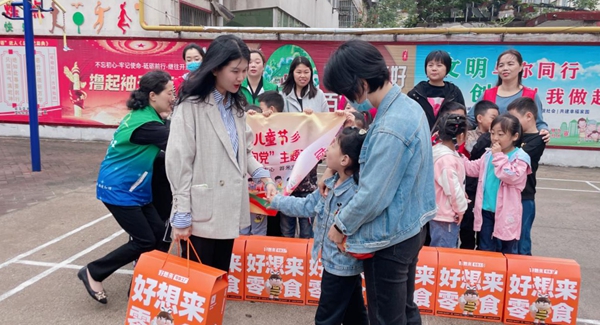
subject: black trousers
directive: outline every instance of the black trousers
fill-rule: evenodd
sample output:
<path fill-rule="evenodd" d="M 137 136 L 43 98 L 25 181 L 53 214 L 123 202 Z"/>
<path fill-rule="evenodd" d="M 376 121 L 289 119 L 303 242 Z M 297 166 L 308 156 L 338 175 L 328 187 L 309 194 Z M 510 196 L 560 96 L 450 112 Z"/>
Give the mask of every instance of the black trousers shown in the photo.
<path fill-rule="evenodd" d="M 189 236 L 190 243 L 199 255 L 201 263 L 224 271 L 229 272 L 229 269 L 234 242 L 234 239 L 213 239 L 194 236 Z M 185 241 L 181 241 L 182 253 L 182 257 L 187 258 L 187 244 Z M 189 253 L 190 260 L 194 261 L 198 261 L 192 250 Z"/>
<path fill-rule="evenodd" d="M 362 293 L 362 280 L 360 275 L 350 276 L 344 277 L 331 274 L 324 270 L 321 285 L 321 294 L 315 318 L 315 325 L 368 325 L 369 323 L 366 309 Z"/>
<path fill-rule="evenodd" d="M 473 230 L 474 224 L 474 215 L 473 211 L 475 202 L 475 193 L 467 193 L 469 198 L 471 201 L 468 205 L 468 207 L 463 217 L 462 221 L 460 225 L 460 233 L 459 233 L 461 245 L 460 246 L 461 249 L 468 249 L 472 250 L 476 248 L 477 244 L 477 233 Z"/>
<path fill-rule="evenodd" d="M 165 232 L 165 225 L 159 216 L 154 206 L 150 204 L 140 207 L 131 207 L 117 206 L 104 203 L 122 229 L 126 231 L 130 237 L 130 241 L 101 258 L 88 264 L 87 267 L 93 280 L 101 282 L 121 267 L 136 260 L 143 253 L 156 249 L 162 240 Z"/>

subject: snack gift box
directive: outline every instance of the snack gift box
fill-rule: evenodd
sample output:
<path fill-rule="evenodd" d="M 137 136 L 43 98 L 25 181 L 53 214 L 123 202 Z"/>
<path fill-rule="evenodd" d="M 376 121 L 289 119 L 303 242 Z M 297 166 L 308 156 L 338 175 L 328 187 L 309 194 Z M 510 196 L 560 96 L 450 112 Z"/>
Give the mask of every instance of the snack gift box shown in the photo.
<path fill-rule="evenodd" d="M 575 261 L 563 259 L 514 255 L 506 255 L 508 268 L 507 273 L 506 299 L 504 315 L 504 322 L 508 324 L 531 324 L 535 322 L 542 324 L 575 324 L 577 317 L 578 305 L 581 286 L 580 266 Z"/>
<path fill-rule="evenodd" d="M 438 248 L 438 266 L 437 287 L 435 297 L 436 301 L 435 314 L 437 316 L 460 318 L 483 321 L 501 322 L 505 296 L 506 272 L 506 258 L 499 253 L 442 248 Z"/>
<path fill-rule="evenodd" d="M 307 273 L 309 269 L 309 260 L 307 256 L 308 239 L 274 237 L 252 236 L 246 243 L 245 256 L 245 300 L 303 305 L 306 303 L 307 289 Z"/>
<path fill-rule="evenodd" d="M 231 259 L 228 277 L 228 282 L 229 284 L 227 298 L 231 300 L 243 300 L 245 287 L 243 282 L 245 273 L 245 246 L 249 236 L 240 236 L 235 239 Z"/>
<path fill-rule="evenodd" d="M 142 254 L 134 270 L 125 324 L 129 325 L 162 323 L 169 321 L 174 324 L 201 325 L 205 324 L 209 325 L 222 324 L 228 284 L 226 272 L 176 256 L 155 250 L 150 252 Z"/>
<path fill-rule="evenodd" d="M 421 315 L 434 315 L 436 287 L 437 283 L 436 278 L 438 270 L 438 253 L 436 248 L 424 246 L 420 251 L 416 270 L 415 283 L 414 302 L 419 308 Z"/>

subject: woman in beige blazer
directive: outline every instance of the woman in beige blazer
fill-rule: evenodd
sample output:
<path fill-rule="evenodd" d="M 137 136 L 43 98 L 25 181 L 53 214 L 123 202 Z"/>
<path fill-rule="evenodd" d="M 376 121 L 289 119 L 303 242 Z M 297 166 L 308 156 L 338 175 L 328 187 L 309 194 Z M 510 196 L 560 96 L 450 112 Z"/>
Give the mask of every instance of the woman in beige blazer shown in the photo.
<path fill-rule="evenodd" d="M 252 155 L 253 133 L 246 124 L 244 109 L 246 101 L 239 91 L 241 85 L 246 76 L 250 55 L 248 47 L 241 39 L 232 35 L 218 36 L 210 45 L 200 68 L 191 73 L 180 89 L 178 104 L 174 110 L 166 155 L 166 169 L 173 193 L 173 208 L 171 220 L 174 239 L 189 239 L 199 254 L 201 263 L 228 271 L 234 240 L 239 235 L 239 229 L 249 226 L 249 211 L 248 178 L 261 179 L 266 186 L 267 196 L 274 196 L 277 191 L 268 171 Z"/>

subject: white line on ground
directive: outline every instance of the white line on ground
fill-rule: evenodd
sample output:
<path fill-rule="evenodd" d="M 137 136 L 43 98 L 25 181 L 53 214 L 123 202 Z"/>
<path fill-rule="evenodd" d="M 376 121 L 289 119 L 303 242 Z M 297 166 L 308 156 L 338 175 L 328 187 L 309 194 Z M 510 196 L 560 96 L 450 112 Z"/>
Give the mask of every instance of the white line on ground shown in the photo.
<path fill-rule="evenodd" d="M 55 238 L 41 245 L 34 248 L 11 259 L 0 264 L 0 269 L 17 261 L 21 259 L 31 255 L 51 245 L 64 239 L 85 229 L 96 224 L 97 223 L 111 216 L 112 216 L 110 213 L 99 218 L 81 226 L 61 236 Z"/>
<path fill-rule="evenodd" d="M 600 191 L 600 188 L 592 184 L 591 182 L 587 181 L 586 183 L 590 186 L 596 189 L 596 190 Z"/>
<path fill-rule="evenodd" d="M 600 320 L 596 320 L 584 319 L 578 318 L 577 321 L 577 323 L 596 325 L 600 325 Z"/>
<path fill-rule="evenodd" d="M 58 266 L 61 269 L 71 269 L 78 270 L 82 268 L 84 266 L 80 265 L 70 264 L 59 266 L 60 264 L 61 263 L 40 262 L 36 261 L 24 260 L 20 260 L 15 262 L 15 264 L 20 264 L 33 266 L 46 267 L 50 268 Z M 120 274 L 132 275 L 133 274 L 133 270 L 124 269 L 120 269 L 115 272 L 115 273 Z"/>
<path fill-rule="evenodd" d="M 537 187 L 536 188 L 536 189 L 541 190 L 550 190 L 561 191 L 576 192 L 595 193 L 600 193 L 599 191 L 585 190 L 572 189 L 556 188 Z"/>
<path fill-rule="evenodd" d="M 576 180 L 564 179 L 546 178 L 537 178 L 537 180 L 553 181 L 566 182 L 570 182 L 587 183 L 587 182 L 600 183 L 596 181 Z"/>
<path fill-rule="evenodd" d="M 0 296 L 0 302 L 1 302 L 26 288 L 51 274 L 63 267 L 71 263 L 77 259 L 85 255 L 99 247 L 109 242 L 125 232 L 124 229 L 116 232 L 109 237 L 102 240 L 82 251 L 76 254 L 61 262 L 49 269 L 26 281 L 21 284 L 15 288 L 5 293 Z"/>

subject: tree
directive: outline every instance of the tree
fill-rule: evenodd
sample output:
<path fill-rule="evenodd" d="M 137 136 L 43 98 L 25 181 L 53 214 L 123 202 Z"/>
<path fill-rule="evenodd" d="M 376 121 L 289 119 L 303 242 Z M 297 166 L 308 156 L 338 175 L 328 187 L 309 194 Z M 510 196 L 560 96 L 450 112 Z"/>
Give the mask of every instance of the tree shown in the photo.
<path fill-rule="evenodd" d="M 598 7 L 600 3 L 600 0 L 573 0 L 572 2 L 572 6 L 579 9 L 583 9 L 595 11 Z"/>
<path fill-rule="evenodd" d="M 465 14 L 467 5 L 480 5 L 484 0 L 385 0 L 379 0 L 376 4 L 371 6 L 367 11 L 367 17 L 359 27 L 383 28 L 397 27 L 401 26 L 406 27 L 414 27 L 420 23 L 438 23 L 450 19 L 452 9 L 461 11 Z M 581 1 L 600 1 L 600 0 L 578 0 Z"/>

